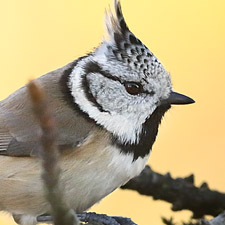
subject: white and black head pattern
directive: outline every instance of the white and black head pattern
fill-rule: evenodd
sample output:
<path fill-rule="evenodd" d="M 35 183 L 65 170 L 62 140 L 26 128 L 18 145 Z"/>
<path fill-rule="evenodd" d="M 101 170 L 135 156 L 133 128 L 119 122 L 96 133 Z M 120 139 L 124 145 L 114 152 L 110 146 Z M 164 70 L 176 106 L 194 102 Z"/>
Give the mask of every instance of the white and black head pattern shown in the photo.
<path fill-rule="evenodd" d="M 107 37 L 95 51 L 78 61 L 71 74 L 69 80 L 69 86 L 75 102 L 79 107 L 81 111 L 86 114 L 98 124 L 113 134 L 113 140 L 119 145 L 127 146 L 127 151 L 132 151 L 129 149 L 142 145 L 149 151 L 154 141 L 157 134 L 158 126 L 164 113 L 169 109 L 170 104 L 161 104 L 169 97 L 172 88 L 169 74 L 165 70 L 163 66 L 147 47 L 138 39 L 134 35 L 128 28 L 122 14 L 120 2 L 115 0 L 115 15 L 109 11 L 106 15 L 106 19 Z"/>
<path fill-rule="evenodd" d="M 118 60 L 129 66 L 132 70 L 143 75 L 147 77 L 161 74 L 165 72 L 165 70 L 162 65 L 149 49 L 137 38 L 135 36 L 128 28 L 126 24 L 121 10 L 121 6 L 119 1 L 115 1 L 115 17 L 110 11 L 110 14 L 106 14 L 106 20 L 105 18 L 106 26 L 107 36 L 109 40 L 106 43 L 109 52 Z"/>

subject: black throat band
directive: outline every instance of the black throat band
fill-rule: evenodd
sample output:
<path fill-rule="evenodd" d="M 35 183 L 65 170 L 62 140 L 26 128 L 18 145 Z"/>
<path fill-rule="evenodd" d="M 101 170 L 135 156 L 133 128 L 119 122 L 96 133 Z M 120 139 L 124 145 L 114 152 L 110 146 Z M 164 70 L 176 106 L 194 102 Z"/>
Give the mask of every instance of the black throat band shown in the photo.
<path fill-rule="evenodd" d="M 147 119 L 143 125 L 143 127 L 142 131 L 140 135 L 139 143 L 135 144 L 129 144 L 125 143 L 125 144 L 120 142 L 117 137 L 113 136 L 112 140 L 113 144 L 119 147 L 123 153 L 133 153 L 134 155 L 134 160 L 138 159 L 138 157 L 142 157 L 142 158 L 149 154 L 150 151 L 156 139 L 156 137 L 158 133 L 158 128 L 165 113 L 171 106 L 169 105 L 162 105 L 156 108 L 156 109 L 151 116 Z"/>

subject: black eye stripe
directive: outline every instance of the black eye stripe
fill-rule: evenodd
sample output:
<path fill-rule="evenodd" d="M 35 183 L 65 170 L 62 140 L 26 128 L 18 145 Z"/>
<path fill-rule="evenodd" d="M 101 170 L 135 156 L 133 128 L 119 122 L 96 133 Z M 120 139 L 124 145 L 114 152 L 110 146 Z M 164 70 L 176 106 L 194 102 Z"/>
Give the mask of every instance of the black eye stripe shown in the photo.
<path fill-rule="evenodd" d="M 124 85 L 125 87 L 126 83 L 130 83 L 135 84 L 139 86 L 140 86 L 140 90 L 141 90 L 140 94 L 142 93 L 147 94 L 151 96 L 152 96 L 156 93 L 153 91 L 148 91 L 144 90 L 142 84 L 139 83 L 134 81 L 126 82 L 128 81 L 122 81 L 117 77 L 113 76 L 108 72 L 103 70 L 101 66 L 96 62 L 92 61 L 90 61 L 85 67 L 84 69 L 86 74 L 91 73 L 99 73 L 103 75 L 105 77 L 112 80 L 119 82 L 123 85 Z M 134 93 L 133 95 L 135 95 Z"/>
<path fill-rule="evenodd" d="M 99 73 L 103 75 L 103 76 L 107 78 L 115 81 L 120 81 L 118 82 L 122 83 L 120 79 L 111 75 L 111 74 L 106 71 L 103 70 L 100 66 L 100 65 L 95 62 L 92 61 L 88 63 L 87 64 L 84 69 L 85 70 L 85 74 L 92 73 Z"/>

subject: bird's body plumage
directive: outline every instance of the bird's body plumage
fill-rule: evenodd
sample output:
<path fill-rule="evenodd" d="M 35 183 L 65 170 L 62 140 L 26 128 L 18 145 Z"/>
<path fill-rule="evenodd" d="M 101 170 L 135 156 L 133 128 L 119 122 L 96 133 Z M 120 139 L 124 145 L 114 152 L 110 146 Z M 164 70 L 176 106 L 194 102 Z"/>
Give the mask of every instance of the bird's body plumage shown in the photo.
<path fill-rule="evenodd" d="M 144 167 L 150 153 L 150 146 L 144 153 L 140 150 L 141 158 L 131 150 L 126 150 L 121 146 L 117 145 L 114 136 L 101 126 L 96 126 L 94 122 L 73 103 L 68 98 L 68 93 L 64 88 L 71 72 L 72 68 L 77 65 L 77 61 L 68 64 L 64 67 L 40 77 L 36 81 L 39 86 L 45 90 L 49 106 L 53 111 L 56 123 L 57 137 L 57 142 L 61 153 L 60 162 L 62 173 L 61 181 L 65 186 L 66 199 L 70 207 L 79 212 L 87 209 L 117 188 L 124 184 L 133 177 L 138 175 Z M 37 120 L 34 115 L 30 98 L 27 91 L 27 87 L 25 86 L 14 93 L 0 103 L 0 191 L 0 210 L 8 211 L 16 215 L 25 215 L 32 218 L 50 211 L 49 206 L 44 197 L 44 190 L 41 179 L 41 165 L 38 156 L 40 137 L 40 128 Z M 152 143 L 149 139 L 147 143 Z M 28 208 L 28 203 L 31 203 Z"/>
<path fill-rule="evenodd" d="M 37 155 L 38 149 L 38 141 L 40 130 L 38 122 L 34 115 L 30 98 L 28 95 L 26 85 L 4 100 L 0 102 L 0 143 L 2 144 L 0 147 L 0 154 L 23 156 Z M 58 135 L 58 143 L 61 149 L 65 149 L 70 146 L 74 147 L 86 138 L 93 125 L 94 124 L 84 119 L 78 112 L 68 105 L 65 97 L 65 93 L 61 90 L 63 76 L 66 74 L 68 69 L 71 69 L 71 65 L 75 65 L 74 61 L 64 67 L 40 77 L 36 81 L 46 92 L 50 108 L 52 108 L 55 117 Z M 85 120 L 85 128 L 83 125 Z"/>
<path fill-rule="evenodd" d="M 158 60 L 143 43 L 132 34 L 128 28 L 123 17 L 119 1 L 115 0 L 115 15 L 109 13 L 106 19 L 107 37 L 95 51 L 59 69 L 37 78 L 36 83 L 46 92 L 47 100 L 54 116 L 57 133 L 57 145 L 60 151 L 60 165 L 62 169 L 61 181 L 64 185 L 66 200 L 69 206 L 79 212 L 85 210 L 141 172 L 147 161 L 158 132 L 158 127 L 165 112 L 169 109 L 171 104 L 184 104 L 193 103 L 192 99 L 172 91 L 170 76 Z M 19 217 L 22 225 L 35 224 L 36 216 L 49 212 L 49 205 L 44 197 L 44 190 L 41 180 L 41 166 L 38 158 L 40 146 L 40 126 L 34 115 L 30 98 L 25 85 L 4 100 L 0 102 L 0 210 L 10 211 L 15 217 Z"/>
<path fill-rule="evenodd" d="M 143 169 L 149 156 L 133 161 L 133 154 L 121 154 L 119 149 L 110 145 L 110 137 L 104 134 L 105 131 L 96 131 L 80 146 L 61 155 L 60 163 L 62 171 L 61 182 L 65 185 L 64 189 L 66 201 L 70 207 L 74 209 L 78 212 L 84 211 L 133 177 L 138 175 Z M 44 191 L 41 180 L 41 165 L 39 159 L 34 157 L 24 158 L 0 157 L 0 185 L 1 189 L 0 196 L 0 209 L 11 212 L 16 215 L 23 215 L 21 214 L 36 216 L 43 214 L 50 211 L 49 206 L 44 197 Z"/>

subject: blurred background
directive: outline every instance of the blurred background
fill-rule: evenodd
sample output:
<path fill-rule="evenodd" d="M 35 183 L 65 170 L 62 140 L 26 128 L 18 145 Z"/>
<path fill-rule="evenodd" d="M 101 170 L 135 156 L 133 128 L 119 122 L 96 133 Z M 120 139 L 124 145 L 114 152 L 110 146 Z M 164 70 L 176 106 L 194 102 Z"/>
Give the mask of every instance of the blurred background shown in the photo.
<path fill-rule="evenodd" d="M 197 186 L 206 180 L 211 188 L 225 192 L 225 66 L 225 0 L 172 0 L 168 1 L 162 0 L 122 0 L 122 7 L 125 18 L 129 27 L 137 37 L 141 39 L 160 60 L 167 70 L 171 73 L 174 90 L 188 95 L 196 100 L 196 104 L 184 106 L 174 106 L 165 116 L 160 129 L 156 144 L 154 146 L 149 162 L 153 169 L 162 173 L 171 172 L 173 177 L 184 176 L 194 172 Z M 1 30 L 0 41 L 0 99 L 3 99 L 32 79 L 64 65 L 78 57 L 88 53 L 101 42 L 104 31 L 103 26 L 104 10 L 111 4 L 111 0 L 85 0 L 81 1 L 71 0 L 8 0 L 10 1 L 0 0 L 0 26 Z M 149 197 L 141 196 L 134 192 L 117 190 L 90 210 L 95 212 L 131 217 L 138 225 L 162 224 L 160 217 L 163 216 L 167 217 L 174 216 L 176 220 L 184 220 L 190 217 L 191 213 L 186 211 L 175 213 L 170 210 L 171 205 L 160 201 L 154 201 Z M 0 217 L 0 225 L 10 225 L 14 224 L 9 215 L 2 213 Z"/>

